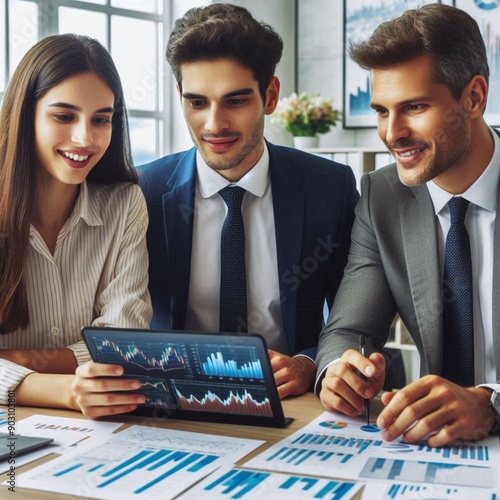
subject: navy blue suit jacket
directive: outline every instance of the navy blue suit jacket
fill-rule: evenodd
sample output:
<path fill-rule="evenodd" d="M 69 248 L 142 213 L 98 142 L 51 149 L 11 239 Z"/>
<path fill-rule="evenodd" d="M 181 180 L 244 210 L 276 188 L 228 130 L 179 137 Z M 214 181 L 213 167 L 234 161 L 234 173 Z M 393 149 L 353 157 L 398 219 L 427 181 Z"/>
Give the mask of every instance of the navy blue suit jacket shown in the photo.
<path fill-rule="evenodd" d="M 325 298 L 331 308 L 347 260 L 354 209 L 359 197 L 352 171 L 349 167 L 294 149 L 268 144 L 270 159 L 270 172 L 275 222 L 282 319 L 290 355 L 302 352 L 314 358 L 319 335 L 323 325 L 323 310 Z M 150 262 L 149 287 L 153 305 L 152 328 L 183 330 L 185 326 L 189 287 L 196 173 L 196 148 L 167 156 L 139 168 L 140 183 L 147 202 L 150 222 L 147 236 Z"/>

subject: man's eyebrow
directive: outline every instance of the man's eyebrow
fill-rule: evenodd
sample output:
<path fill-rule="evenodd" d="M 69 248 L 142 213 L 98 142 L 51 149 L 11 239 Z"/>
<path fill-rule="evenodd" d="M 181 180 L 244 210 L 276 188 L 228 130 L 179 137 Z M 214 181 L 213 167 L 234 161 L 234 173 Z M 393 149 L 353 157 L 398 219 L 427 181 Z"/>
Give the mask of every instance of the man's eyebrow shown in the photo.
<path fill-rule="evenodd" d="M 423 95 L 419 96 L 415 96 L 397 103 L 397 106 L 403 106 L 415 103 L 416 102 L 418 103 L 423 102 L 427 102 L 433 99 L 433 97 L 431 96 L 426 95 Z M 370 106 L 374 109 L 378 107 L 384 107 L 382 108 L 386 107 L 376 102 L 372 101 L 371 103 L 370 101 Z"/>
<path fill-rule="evenodd" d="M 228 93 L 223 96 L 225 98 L 229 98 L 237 96 L 246 95 L 250 95 L 254 94 L 254 90 L 251 88 L 245 88 L 237 90 Z"/>
<path fill-rule="evenodd" d="M 69 109 L 74 111 L 81 112 L 82 108 L 78 106 L 72 104 L 61 102 L 57 102 L 55 103 L 49 104 L 49 107 L 57 107 Z M 95 113 L 114 113 L 115 109 L 112 107 L 104 107 L 106 108 L 101 108 L 95 111 Z"/>
<path fill-rule="evenodd" d="M 254 94 L 254 89 L 250 88 L 244 88 L 242 89 L 238 89 L 227 93 L 222 96 L 222 98 L 228 98 L 245 95 L 250 95 Z M 185 99 L 192 100 L 201 99 L 203 100 L 208 98 L 204 95 L 188 92 L 184 92 L 181 96 Z"/>

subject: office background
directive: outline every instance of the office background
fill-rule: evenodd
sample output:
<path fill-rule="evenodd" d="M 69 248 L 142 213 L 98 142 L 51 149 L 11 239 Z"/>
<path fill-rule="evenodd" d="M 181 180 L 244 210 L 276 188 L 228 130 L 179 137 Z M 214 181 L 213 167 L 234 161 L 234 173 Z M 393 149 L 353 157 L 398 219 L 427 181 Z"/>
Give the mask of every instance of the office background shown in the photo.
<path fill-rule="evenodd" d="M 174 21 L 191 7 L 210 4 L 212 0 L 0 0 L 0 102 L 9 78 L 23 54 L 39 39 L 54 33 L 72 32 L 89 35 L 98 39 L 110 50 L 123 80 L 129 112 L 134 161 L 140 164 L 166 154 L 191 147 L 191 141 L 183 120 L 173 78 L 164 57 L 165 46 Z M 381 22 L 405 10 L 433 0 L 233 0 L 232 3 L 248 8 L 256 18 L 274 26 L 283 38 L 285 47 L 277 72 L 282 84 L 282 98 L 293 92 L 317 92 L 326 98 L 334 98 L 334 106 L 344 111 L 346 129 L 341 123 L 320 138 L 320 148 L 362 148 L 383 149 L 374 127 L 375 121 L 369 114 L 360 120 L 352 114 L 351 99 L 360 99 L 367 88 L 366 75 L 344 58 L 344 35 L 348 41 L 364 38 Z M 497 0 L 436 0 L 460 7 L 472 14 L 478 22 L 485 39 L 491 66 L 490 95 L 486 120 L 492 125 L 500 125 L 500 7 Z M 267 118 L 266 135 L 271 141 L 291 146 L 293 138 Z"/>
<path fill-rule="evenodd" d="M 0 101 L 9 78 L 22 56 L 37 40 L 51 34 L 69 32 L 84 34 L 97 38 L 109 49 L 118 67 L 124 86 L 129 114 L 134 161 L 139 164 L 171 152 L 188 148 L 192 144 L 182 117 L 174 80 L 164 57 L 166 43 L 173 21 L 191 7 L 213 3 L 205 0 L 0 0 Z M 343 107 L 343 0 L 235 0 L 230 2 L 248 8 L 256 18 L 274 26 L 283 38 L 285 50 L 277 72 L 282 84 L 281 96 L 287 96 L 294 91 L 319 92 L 323 97 L 332 98 L 337 109 Z M 321 147 L 382 147 L 374 129 L 344 129 L 340 123 L 329 133 L 321 136 Z M 276 143 L 292 145 L 292 137 L 268 119 L 266 123 L 266 136 Z"/>

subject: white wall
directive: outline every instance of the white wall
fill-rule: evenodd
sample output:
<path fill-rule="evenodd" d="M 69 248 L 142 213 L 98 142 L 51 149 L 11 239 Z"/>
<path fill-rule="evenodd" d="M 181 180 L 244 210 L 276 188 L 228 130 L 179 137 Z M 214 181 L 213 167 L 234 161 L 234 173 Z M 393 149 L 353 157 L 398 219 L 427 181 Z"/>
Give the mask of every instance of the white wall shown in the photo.
<path fill-rule="evenodd" d="M 342 0 L 298 0 L 298 91 L 318 92 L 325 97 L 333 97 L 335 106 L 342 110 L 343 102 L 343 54 L 344 50 L 343 41 L 344 17 Z M 320 147 L 346 147 L 350 146 L 383 148 L 383 144 L 376 133 L 376 129 L 343 129 L 340 123 L 329 133 L 321 136 Z"/>

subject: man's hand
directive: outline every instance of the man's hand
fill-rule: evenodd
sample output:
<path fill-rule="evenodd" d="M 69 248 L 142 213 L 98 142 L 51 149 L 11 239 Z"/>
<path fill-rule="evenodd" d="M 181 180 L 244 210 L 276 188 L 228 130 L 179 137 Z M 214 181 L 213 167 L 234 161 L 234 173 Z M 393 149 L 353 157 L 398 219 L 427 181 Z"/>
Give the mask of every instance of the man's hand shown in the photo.
<path fill-rule="evenodd" d="M 145 399 L 143 395 L 129 392 L 140 388 L 140 381 L 128 379 L 119 377 L 123 374 L 123 368 L 115 365 L 96 363 L 91 361 L 78 367 L 75 380 L 72 385 L 73 401 L 72 406 L 88 417 L 94 419 L 104 416 L 129 412 L 135 410 L 138 404 L 144 403 Z"/>
<path fill-rule="evenodd" d="M 484 387 L 476 388 L 463 388 L 447 380 L 435 375 L 428 375 L 394 393 L 387 393 L 382 396 L 382 401 L 386 407 L 380 414 L 377 420 L 377 425 L 383 430 L 382 437 L 386 440 L 391 441 L 402 435 L 408 443 L 414 443 L 426 439 L 428 445 L 434 447 L 441 447 L 458 440 L 478 440 L 487 436 L 495 421 L 494 417 L 489 407 L 489 400 L 491 391 Z"/>
<path fill-rule="evenodd" d="M 328 410 L 338 411 L 355 418 L 364 412 L 365 399 L 371 399 L 379 393 L 383 386 L 385 378 L 385 359 L 380 353 L 372 353 L 368 359 L 356 351 L 351 349 L 344 353 L 340 360 L 329 366 L 324 377 L 320 394 L 320 399 L 324 407 Z M 366 379 L 361 378 L 361 373 Z"/>
<path fill-rule="evenodd" d="M 316 365 L 312 360 L 305 356 L 289 357 L 275 351 L 269 350 L 270 360 L 280 399 L 283 399 L 290 395 L 300 395 L 307 391 L 312 386 L 316 371 Z"/>

